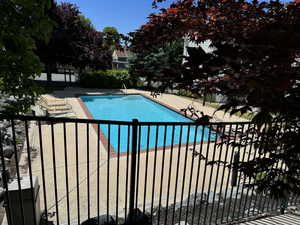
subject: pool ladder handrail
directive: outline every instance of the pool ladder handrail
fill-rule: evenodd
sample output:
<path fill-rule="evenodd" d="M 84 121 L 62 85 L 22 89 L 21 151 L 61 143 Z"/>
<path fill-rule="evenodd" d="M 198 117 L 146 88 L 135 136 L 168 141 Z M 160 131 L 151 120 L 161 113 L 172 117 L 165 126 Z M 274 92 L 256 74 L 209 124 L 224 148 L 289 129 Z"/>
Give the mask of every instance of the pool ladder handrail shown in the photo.
<path fill-rule="evenodd" d="M 127 94 L 127 89 L 125 83 L 122 83 L 122 87 L 125 91 L 125 94 Z"/>

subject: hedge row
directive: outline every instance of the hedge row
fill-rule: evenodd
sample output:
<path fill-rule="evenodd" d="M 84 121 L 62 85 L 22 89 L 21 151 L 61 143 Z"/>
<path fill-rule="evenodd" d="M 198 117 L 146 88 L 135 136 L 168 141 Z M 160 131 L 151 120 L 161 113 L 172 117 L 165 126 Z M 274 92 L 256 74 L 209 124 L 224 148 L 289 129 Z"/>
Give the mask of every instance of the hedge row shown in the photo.
<path fill-rule="evenodd" d="M 123 88 L 123 84 L 125 84 L 127 88 L 130 88 L 135 86 L 135 80 L 131 78 L 127 70 L 109 70 L 105 71 L 91 72 L 86 72 L 80 75 L 80 83 L 82 87 L 91 88 L 115 89 L 119 88 Z"/>

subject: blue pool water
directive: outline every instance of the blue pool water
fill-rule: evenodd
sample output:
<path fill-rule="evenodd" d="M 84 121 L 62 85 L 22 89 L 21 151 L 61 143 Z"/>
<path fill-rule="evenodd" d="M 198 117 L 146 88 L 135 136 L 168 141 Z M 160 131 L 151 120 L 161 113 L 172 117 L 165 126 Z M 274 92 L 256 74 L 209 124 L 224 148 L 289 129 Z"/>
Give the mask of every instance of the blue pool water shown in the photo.
<path fill-rule="evenodd" d="M 193 122 L 193 121 L 172 110 L 146 98 L 140 95 L 103 95 L 101 96 L 81 96 L 81 99 L 85 104 L 90 113 L 94 119 L 103 120 L 131 121 L 135 118 L 142 122 Z M 140 132 L 139 149 L 143 150 L 147 149 L 147 144 L 149 144 L 149 149 L 153 148 L 157 145 L 158 148 L 164 146 L 164 141 L 166 142 L 166 146 L 171 146 L 173 127 L 168 125 L 165 129 L 165 126 L 159 126 L 158 130 L 156 126 L 150 126 L 149 139 L 149 143 L 147 143 L 148 131 L 148 126 L 141 126 Z M 197 134 L 196 139 L 197 142 L 201 141 L 203 136 L 203 141 L 207 141 L 209 134 L 209 128 L 198 127 L 196 133 L 196 126 L 190 126 L 190 130 L 187 126 L 175 126 L 174 131 L 174 137 L 173 144 L 175 145 L 179 144 L 180 132 L 181 130 L 181 143 L 184 144 L 194 142 L 195 138 L 195 134 Z M 118 125 L 111 125 L 110 130 L 110 143 L 116 152 L 119 150 L 121 152 L 127 152 L 128 144 L 128 126 L 122 125 L 120 127 L 120 135 L 117 134 L 119 130 Z M 108 125 L 99 125 L 107 139 L 109 131 Z M 216 134 L 211 130 L 211 140 L 216 139 Z M 129 149 L 131 149 L 131 143 L 129 143 Z M 190 133 L 188 136 L 188 129 Z"/>

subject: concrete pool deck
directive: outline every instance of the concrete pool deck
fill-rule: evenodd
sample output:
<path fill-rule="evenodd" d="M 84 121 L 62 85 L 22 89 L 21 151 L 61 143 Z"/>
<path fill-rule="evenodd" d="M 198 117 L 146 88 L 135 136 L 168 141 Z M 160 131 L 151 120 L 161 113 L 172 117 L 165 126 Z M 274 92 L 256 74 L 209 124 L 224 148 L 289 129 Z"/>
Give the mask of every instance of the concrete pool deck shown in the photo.
<path fill-rule="evenodd" d="M 171 94 L 163 94 L 154 99 L 151 95 L 149 91 L 146 91 L 134 89 L 126 89 L 126 94 L 140 94 L 144 95 L 153 100 L 164 104 L 180 111 L 180 109 L 185 108 L 189 105 L 193 103 L 196 109 L 202 111 L 205 115 L 214 116 L 218 121 L 229 122 L 236 122 L 247 121 L 246 119 L 236 116 L 235 115 L 231 116 L 227 113 L 220 111 L 216 112 L 215 113 L 216 109 L 208 106 L 203 106 L 202 103 L 195 101 L 179 96 Z M 78 101 L 78 96 L 83 95 L 95 95 L 100 94 L 98 95 L 109 94 L 125 94 L 124 91 L 120 89 L 113 89 L 111 90 L 103 89 L 98 90 L 96 89 L 69 88 L 64 89 L 66 90 L 60 91 L 56 91 L 52 93 L 55 97 L 67 99 L 68 103 L 72 105 L 73 109 L 76 113 L 77 118 L 87 118 L 86 114 L 82 109 Z"/>
<path fill-rule="evenodd" d="M 67 204 L 66 177 L 68 176 L 70 223 L 77 224 L 78 201 L 76 192 L 79 191 L 80 220 L 82 222 L 87 219 L 89 210 L 91 217 L 97 216 L 97 201 L 99 197 L 99 215 L 107 213 L 107 203 L 109 206 L 109 214 L 116 215 L 117 210 L 119 216 L 124 216 L 127 197 L 127 207 L 129 200 L 128 189 L 126 189 L 126 175 L 130 173 L 130 167 L 127 171 L 127 159 L 131 160 L 131 156 L 127 157 L 110 157 L 105 149 L 105 143 L 100 142 L 100 151 L 98 152 L 97 134 L 91 125 L 87 130 L 86 124 L 78 124 L 78 148 L 76 145 L 75 124 L 66 123 L 66 144 L 64 140 L 64 130 L 62 124 L 54 124 L 53 127 L 55 144 L 54 148 L 55 156 L 55 168 L 53 161 L 52 131 L 50 124 L 43 124 L 41 128 L 42 148 L 40 148 L 39 131 L 36 123 L 30 123 L 30 137 L 32 148 L 37 149 L 37 154 L 32 161 L 33 176 L 38 176 L 41 187 L 40 192 L 41 206 L 44 210 L 44 192 L 42 180 L 41 161 L 41 151 L 42 149 L 45 177 L 45 185 L 48 213 L 53 215 L 48 219 L 56 223 L 56 215 L 54 173 L 54 167 L 56 172 L 57 184 L 58 217 L 60 224 L 67 224 L 68 213 Z M 188 198 L 188 191 L 191 177 L 191 193 L 202 192 L 210 192 L 215 186 L 217 193 L 222 192 L 220 183 L 228 179 L 228 169 L 221 167 L 219 173 L 225 173 L 217 178 L 217 171 L 212 171 L 211 167 L 206 167 L 204 162 L 193 156 L 190 148 L 182 147 L 180 152 L 177 147 L 171 150 L 144 153 L 139 154 L 140 162 L 138 171 L 139 175 L 138 183 L 139 191 L 137 197 L 137 207 L 142 208 L 145 200 L 146 208 L 150 208 L 153 199 L 153 205 L 158 207 L 160 189 L 162 190 L 161 205 L 166 205 L 168 188 L 170 185 L 169 204 Z M 73 109 L 77 118 L 88 118 L 78 99 L 77 95 L 102 94 L 121 94 L 122 90 L 92 90 L 76 88 L 68 88 L 63 91 L 54 92 L 53 96 L 66 99 Z M 164 94 L 155 99 L 178 110 L 187 106 L 193 102 L 182 97 L 168 94 Z M 244 119 L 219 112 L 215 112 L 217 119 L 222 121 L 235 122 L 246 121 Z M 203 155 L 207 156 L 210 161 L 213 157 L 214 145 L 205 143 L 203 147 Z M 194 106 L 208 115 L 213 115 L 215 109 L 208 107 L 203 107 L 201 103 L 194 102 Z M 230 147 L 227 154 L 223 151 L 216 151 L 215 157 L 229 161 L 232 154 Z M 152 98 L 149 92 L 132 89 L 128 89 L 127 94 L 142 94 Z M 199 185 L 196 188 L 197 169 L 200 162 Z M 76 156 L 76 148 L 78 151 L 78 181 L 77 179 Z M 65 151 L 67 155 L 67 166 L 65 162 Z M 181 197 L 182 186 L 185 191 Z M 178 169 L 178 180 L 175 179 Z M 199 151 L 199 144 L 195 147 Z M 175 187 L 179 188 L 175 194 Z M 148 169 L 146 175 L 146 163 Z M 100 186 L 98 190 L 98 178 Z M 77 188 L 77 181 L 79 185 L 79 190 Z M 23 170 L 24 175 L 28 172 Z"/>

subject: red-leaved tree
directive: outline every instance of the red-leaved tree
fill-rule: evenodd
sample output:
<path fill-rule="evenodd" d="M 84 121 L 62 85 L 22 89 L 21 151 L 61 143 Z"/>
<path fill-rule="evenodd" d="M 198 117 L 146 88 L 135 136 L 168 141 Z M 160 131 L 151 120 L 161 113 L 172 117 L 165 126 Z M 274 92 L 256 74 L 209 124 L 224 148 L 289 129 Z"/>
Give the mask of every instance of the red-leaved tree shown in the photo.
<path fill-rule="evenodd" d="M 234 114 L 238 112 L 242 113 L 255 111 L 255 146 L 259 151 L 259 156 L 246 163 L 240 163 L 239 167 L 245 175 L 254 178 L 254 185 L 259 189 L 279 198 L 287 198 L 291 192 L 300 194 L 300 163 L 299 165 L 300 147 L 299 121 L 300 113 L 300 68 L 299 64 L 300 52 L 300 4 L 296 2 L 284 3 L 277 1 L 265 2 L 237 0 L 182 0 L 174 2 L 168 9 L 161 9 L 160 13 L 149 15 L 149 22 L 142 26 L 133 36 L 132 47 L 136 52 L 150 50 L 158 46 L 162 46 L 171 41 L 181 38 L 188 38 L 191 42 L 200 43 L 209 40 L 215 50 L 211 53 L 206 53 L 201 47 L 188 49 L 189 55 L 181 73 L 181 79 L 175 82 L 194 92 L 202 94 L 207 91 L 219 93 L 227 97 L 227 102 L 219 108 Z M 264 123 L 275 121 L 275 125 L 265 125 Z M 280 169 L 274 166 L 279 164 L 286 165 Z M 153 2 L 155 5 L 163 0 L 158 0 Z M 228 143 L 232 144 L 232 140 L 228 139 Z"/>

